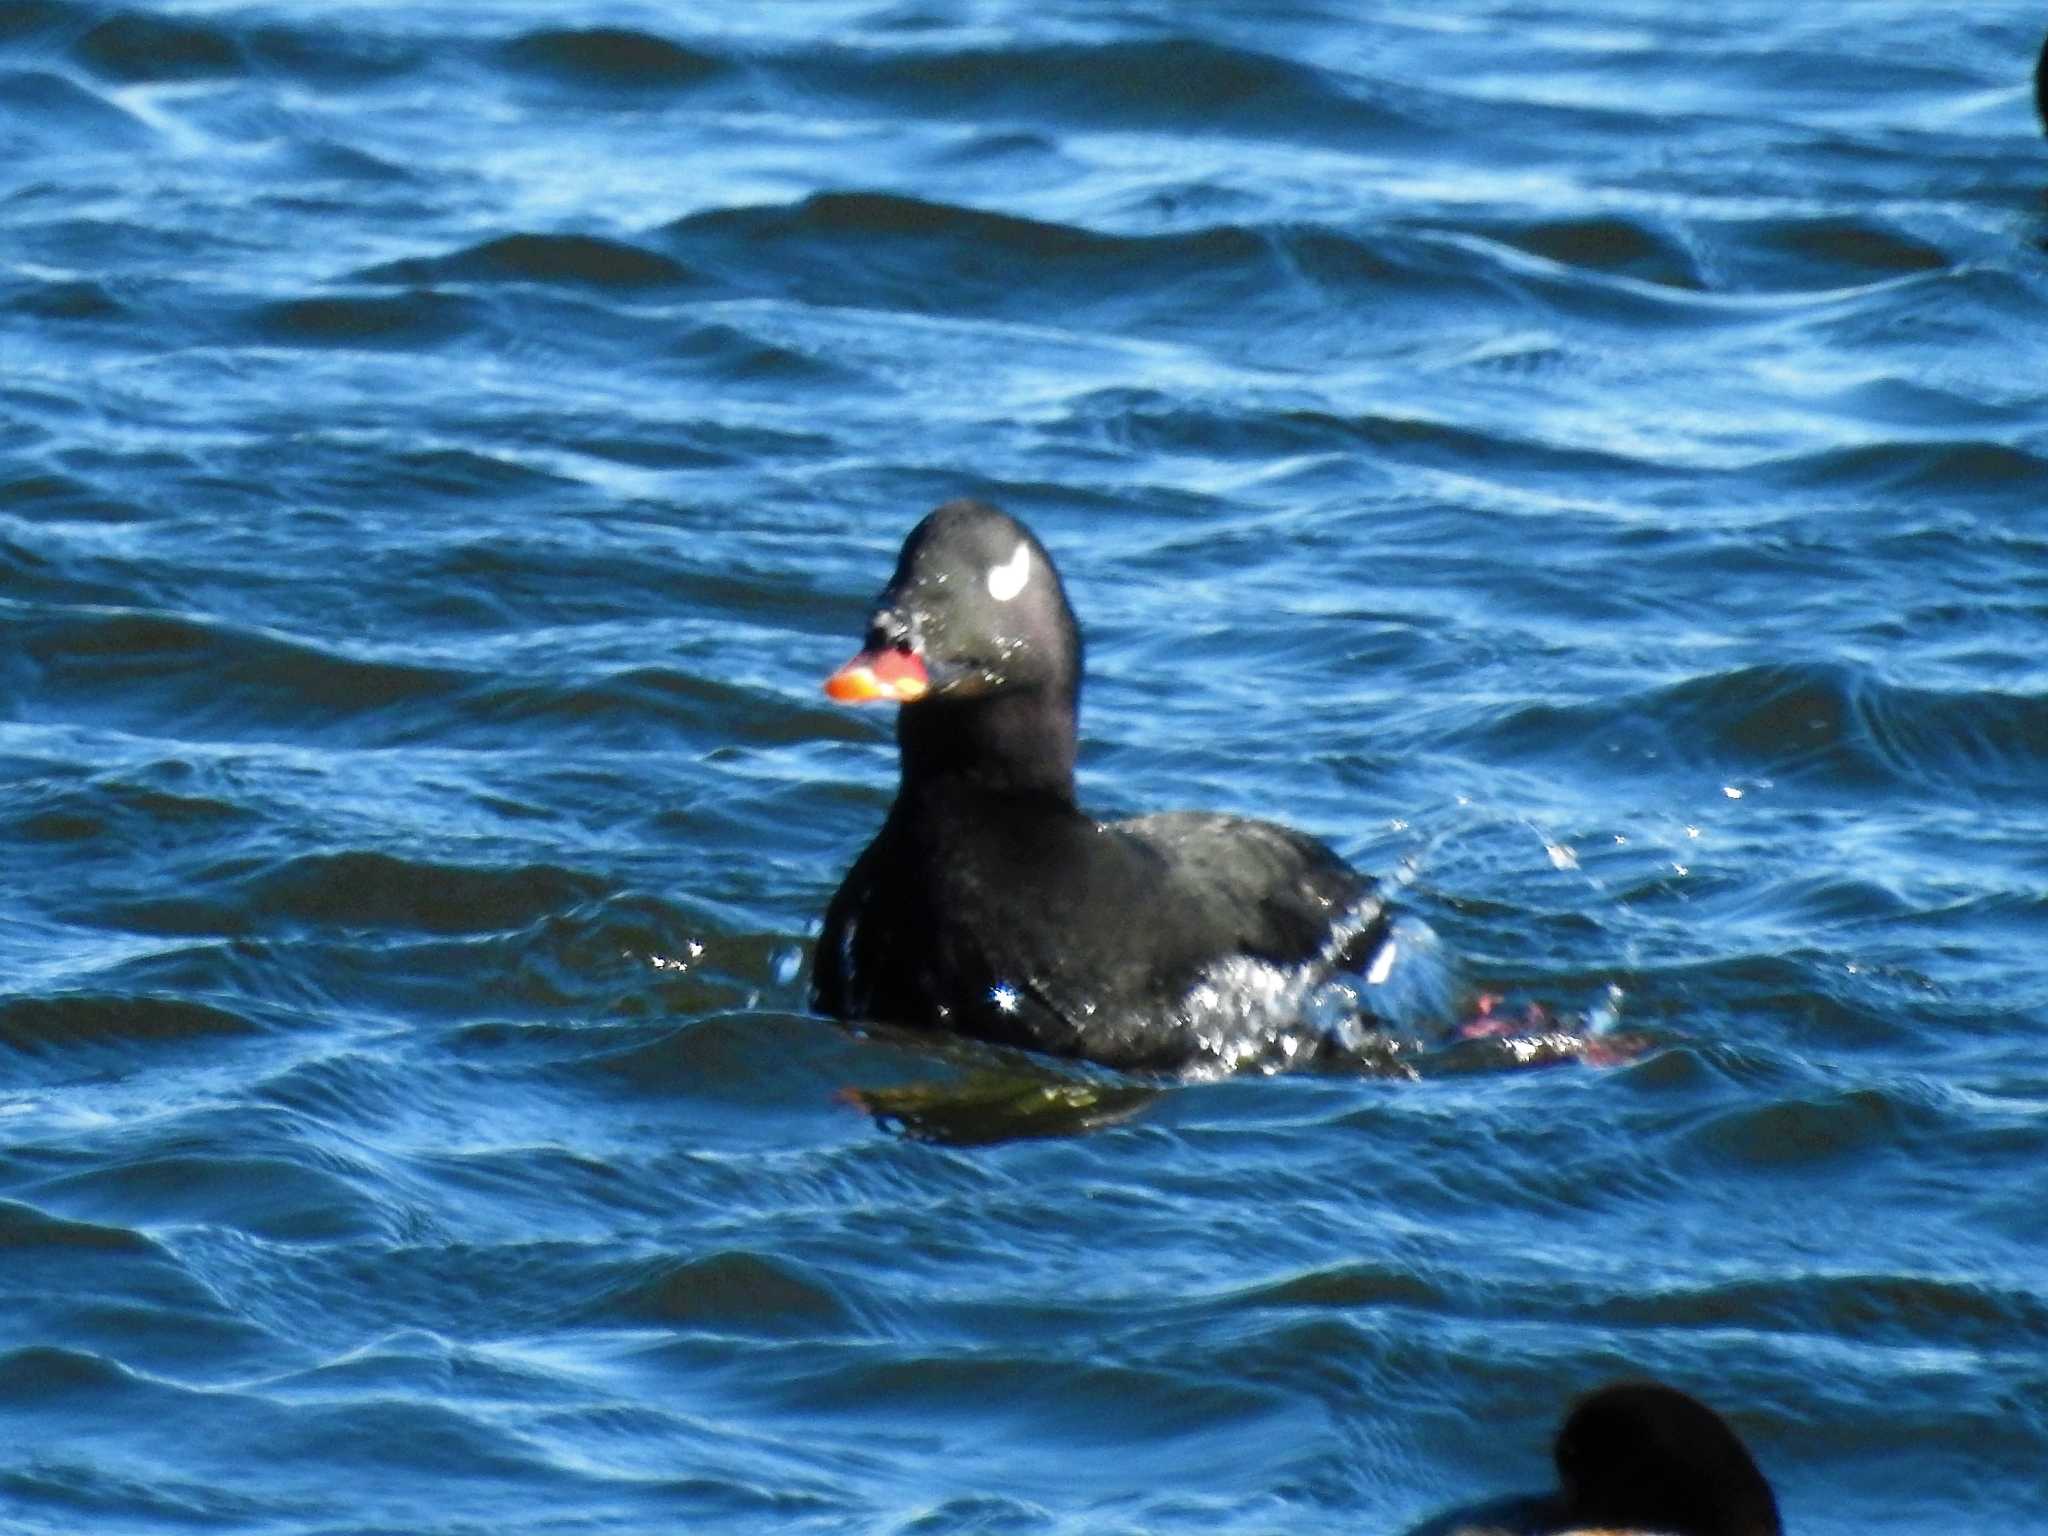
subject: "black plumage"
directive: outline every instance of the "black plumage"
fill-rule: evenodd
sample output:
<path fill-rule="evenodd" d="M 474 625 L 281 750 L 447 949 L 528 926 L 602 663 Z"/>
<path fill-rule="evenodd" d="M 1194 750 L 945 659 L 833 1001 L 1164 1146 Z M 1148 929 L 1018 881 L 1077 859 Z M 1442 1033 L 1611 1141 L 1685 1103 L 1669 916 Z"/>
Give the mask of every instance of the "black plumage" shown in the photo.
<path fill-rule="evenodd" d="M 1372 882 L 1317 840 L 1272 823 L 1191 811 L 1101 823 L 1077 807 L 1074 772 L 1083 645 L 1062 582 L 1041 543 L 1020 523 L 986 504 L 963 501 L 940 507 L 913 530 L 869 625 L 866 648 L 827 685 L 839 697 L 897 700 L 901 782 L 885 823 L 829 904 L 813 974 L 813 1006 L 830 1015 L 922 1026 L 1124 1067 L 1175 1069 L 1206 1061 L 1293 1060 L 1320 1053 L 1321 1039 L 1282 1015 L 1321 978 L 1365 965 L 1383 938 L 1387 919 Z"/>

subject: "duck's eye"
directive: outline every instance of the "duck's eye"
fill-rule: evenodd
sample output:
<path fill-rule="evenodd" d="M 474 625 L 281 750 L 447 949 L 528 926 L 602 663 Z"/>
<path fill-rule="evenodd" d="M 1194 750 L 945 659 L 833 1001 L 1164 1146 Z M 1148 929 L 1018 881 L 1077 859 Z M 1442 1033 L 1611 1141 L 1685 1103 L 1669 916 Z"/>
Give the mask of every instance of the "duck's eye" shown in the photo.
<path fill-rule="evenodd" d="M 1030 578 L 1030 552 L 1027 544 L 1020 541 L 1011 557 L 1003 564 L 992 567 L 987 573 L 987 588 L 992 598 L 1000 602 L 1009 602 L 1022 591 Z"/>

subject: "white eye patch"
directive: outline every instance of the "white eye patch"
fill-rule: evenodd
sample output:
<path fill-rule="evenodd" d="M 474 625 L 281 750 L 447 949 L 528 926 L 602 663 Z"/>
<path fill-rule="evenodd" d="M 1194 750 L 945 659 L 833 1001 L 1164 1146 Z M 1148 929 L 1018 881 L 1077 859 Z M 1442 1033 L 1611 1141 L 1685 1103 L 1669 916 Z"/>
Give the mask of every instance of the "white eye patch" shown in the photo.
<path fill-rule="evenodd" d="M 1012 556 L 1005 563 L 988 569 L 986 584 L 991 597 L 1000 602 L 1009 602 L 1025 588 L 1031 573 L 1030 553 L 1027 543 L 1020 542 Z"/>

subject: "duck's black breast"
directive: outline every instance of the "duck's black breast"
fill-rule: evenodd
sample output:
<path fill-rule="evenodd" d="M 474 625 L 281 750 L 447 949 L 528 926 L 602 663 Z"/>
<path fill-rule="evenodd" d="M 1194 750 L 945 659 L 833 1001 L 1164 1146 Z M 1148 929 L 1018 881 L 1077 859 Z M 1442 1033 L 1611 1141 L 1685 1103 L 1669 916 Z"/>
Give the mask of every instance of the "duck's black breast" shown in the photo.
<path fill-rule="evenodd" d="M 831 1014 L 912 1023 L 1122 1067 L 1177 1069 L 1226 1050 L 1239 1026 L 1258 1028 L 1253 999 L 1221 996 L 1237 971 L 1257 971 L 1268 991 L 1308 981 L 1371 952 L 1381 935 L 1370 883 L 1315 840 L 1273 824 L 1205 813 L 1175 813 L 1104 825 L 1059 802 L 1031 796 L 967 795 L 902 800 L 829 906 L 815 970 L 814 1005 Z"/>

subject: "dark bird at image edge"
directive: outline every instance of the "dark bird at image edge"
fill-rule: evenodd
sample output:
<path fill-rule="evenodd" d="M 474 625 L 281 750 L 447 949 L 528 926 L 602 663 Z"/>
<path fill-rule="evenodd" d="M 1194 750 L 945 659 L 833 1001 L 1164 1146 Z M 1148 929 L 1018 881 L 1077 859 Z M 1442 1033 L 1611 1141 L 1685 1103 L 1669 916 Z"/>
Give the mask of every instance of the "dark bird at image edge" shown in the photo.
<path fill-rule="evenodd" d="M 1408 1536 L 1710 1536 L 1783 1536 L 1774 1491 L 1738 1435 L 1716 1411 L 1682 1391 L 1654 1381 L 1628 1381 L 1608 1385 L 1580 1399 L 1567 1414 L 1552 1447 L 1560 1486 L 1550 1493 L 1506 1498 L 1444 1514 L 1409 1532 Z"/>

